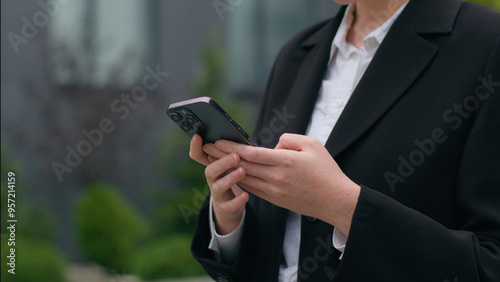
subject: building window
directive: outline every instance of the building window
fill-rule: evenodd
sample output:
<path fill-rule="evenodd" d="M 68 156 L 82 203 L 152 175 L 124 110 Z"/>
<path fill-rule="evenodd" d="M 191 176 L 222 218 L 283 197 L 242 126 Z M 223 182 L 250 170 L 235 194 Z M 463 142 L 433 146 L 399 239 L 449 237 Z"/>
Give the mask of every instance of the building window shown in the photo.
<path fill-rule="evenodd" d="M 315 22 L 328 17 L 333 17 L 338 7 L 332 0 L 317 0 L 313 1 L 299 0 L 254 0 L 250 1 L 244 1 L 228 16 L 228 44 L 230 61 L 229 74 L 230 87 L 233 92 L 242 94 L 263 89 L 268 75 L 277 54 L 284 43 L 300 30 Z"/>
<path fill-rule="evenodd" d="M 77 83 L 89 83 L 96 87 L 102 87 L 110 83 L 123 87 L 128 87 L 135 83 L 144 70 L 151 48 L 152 36 L 149 28 L 151 24 L 149 16 L 151 1 L 123 0 L 73 0 L 62 6 L 60 11 L 50 23 L 48 37 L 53 56 L 53 77 L 56 82 L 63 85 L 69 85 Z"/>

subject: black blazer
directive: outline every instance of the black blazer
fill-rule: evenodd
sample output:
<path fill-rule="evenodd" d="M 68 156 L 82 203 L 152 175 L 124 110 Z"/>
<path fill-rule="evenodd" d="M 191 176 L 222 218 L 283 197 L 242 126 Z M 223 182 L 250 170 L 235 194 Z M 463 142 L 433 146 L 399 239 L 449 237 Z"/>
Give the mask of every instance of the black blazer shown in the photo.
<path fill-rule="evenodd" d="M 340 253 L 331 246 L 332 226 L 312 218 L 303 217 L 299 270 L 299 281 L 500 281 L 500 15 L 486 8 L 457 0 L 412 0 L 392 27 L 342 113 L 325 146 L 348 177 L 362 186 L 343 259 L 339 262 Z M 298 34 L 284 46 L 277 59 L 270 76 L 255 134 L 261 145 L 273 148 L 282 132 L 305 133 L 327 65 L 331 44 L 343 16 L 344 7 L 335 18 L 315 25 Z M 247 207 L 242 243 L 236 261 L 229 265 L 219 263 L 213 259 L 213 253 L 207 248 L 210 238 L 207 202 L 201 208 L 192 246 L 193 253 L 210 275 L 219 281 L 277 281 L 279 266 L 282 260 L 282 249 L 287 211 L 252 195 Z"/>

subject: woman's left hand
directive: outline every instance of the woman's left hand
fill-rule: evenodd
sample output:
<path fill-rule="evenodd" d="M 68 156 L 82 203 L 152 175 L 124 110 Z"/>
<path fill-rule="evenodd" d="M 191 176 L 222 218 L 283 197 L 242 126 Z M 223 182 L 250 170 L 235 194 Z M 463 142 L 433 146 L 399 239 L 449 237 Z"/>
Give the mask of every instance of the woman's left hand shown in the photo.
<path fill-rule="evenodd" d="M 343 233 L 348 235 L 354 211 L 360 191 L 360 186 L 353 182 L 345 175 L 320 141 L 311 137 L 293 134 L 283 134 L 274 150 L 270 149 L 245 145 L 224 140 L 216 141 L 215 146 L 221 151 L 227 153 L 236 152 L 241 157 L 240 166 L 246 170 L 246 177 L 238 183 L 249 192 L 276 205 L 304 215 L 315 217 L 335 226 Z"/>

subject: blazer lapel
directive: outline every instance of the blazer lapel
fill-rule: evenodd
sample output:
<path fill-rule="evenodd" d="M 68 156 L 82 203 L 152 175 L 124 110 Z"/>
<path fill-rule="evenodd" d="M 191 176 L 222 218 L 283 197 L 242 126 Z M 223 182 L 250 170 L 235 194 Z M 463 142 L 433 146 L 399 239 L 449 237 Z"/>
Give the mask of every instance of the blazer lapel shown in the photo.
<path fill-rule="evenodd" d="M 303 60 L 290 92 L 285 102 L 286 111 L 290 114 L 296 116 L 297 120 L 287 125 L 285 132 L 292 133 L 305 134 L 316 100 L 318 96 L 321 83 L 326 71 L 328 63 L 333 39 L 342 20 L 344 8 L 337 13 L 335 18 L 302 43 L 301 48 L 307 52 Z"/>
<path fill-rule="evenodd" d="M 449 33 L 459 8 L 460 1 L 443 1 L 415 0 L 410 2 L 393 26 L 382 43 L 346 106 L 328 139 L 326 145 L 333 157 L 338 155 L 367 131 L 404 93 L 432 60 L 439 49 L 425 39 L 420 34 L 433 33 Z M 433 13 L 441 9 L 448 9 L 447 17 L 433 17 Z M 421 17 L 417 22 L 416 17 Z M 428 9 L 433 6 L 433 10 Z"/>

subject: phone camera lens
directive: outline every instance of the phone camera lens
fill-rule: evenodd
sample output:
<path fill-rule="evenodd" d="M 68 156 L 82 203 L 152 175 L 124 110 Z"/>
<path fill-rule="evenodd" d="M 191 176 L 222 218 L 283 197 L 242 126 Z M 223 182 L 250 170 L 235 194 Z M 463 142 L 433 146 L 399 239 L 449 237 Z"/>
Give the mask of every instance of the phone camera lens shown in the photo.
<path fill-rule="evenodd" d="M 194 126 L 197 122 L 197 121 L 194 117 L 190 116 L 186 116 L 185 119 L 185 120 L 187 123 L 188 124 L 192 126 Z"/>
<path fill-rule="evenodd" d="M 170 116 L 171 119 L 176 122 L 180 122 L 182 119 L 182 118 L 179 114 L 175 113 L 171 113 Z"/>
<path fill-rule="evenodd" d="M 191 132 L 193 130 L 192 126 L 189 125 L 185 123 L 182 123 L 180 126 L 183 131 L 187 132 Z"/>

